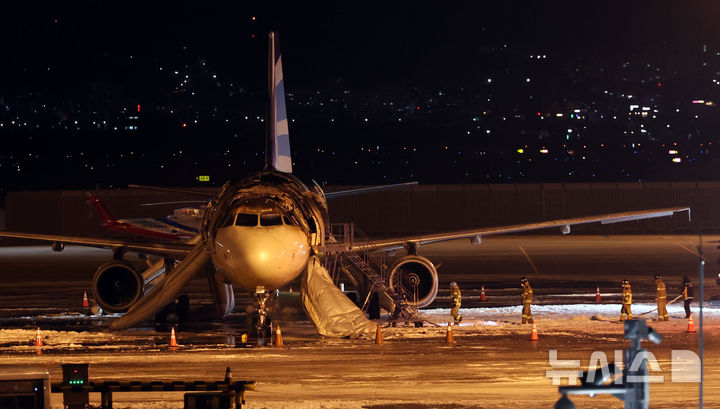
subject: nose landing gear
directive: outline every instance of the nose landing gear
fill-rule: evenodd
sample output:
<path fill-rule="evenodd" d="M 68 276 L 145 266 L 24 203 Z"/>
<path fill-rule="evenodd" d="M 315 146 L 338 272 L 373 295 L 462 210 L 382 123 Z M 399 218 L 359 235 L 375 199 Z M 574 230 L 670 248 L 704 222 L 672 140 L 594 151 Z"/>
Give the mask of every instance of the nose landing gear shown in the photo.
<path fill-rule="evenodd" d="M 272 335 L 272 323 L 269 315 L 270 301 L 272 296 L 272 292 L 266 292 L 264 286 L 257 286 L 255 292 L 255 306 L 251 326 L 251 332 L 252 336 L 256 337 L 258 346 L 263 346 L 267 343 L 270 343 Z"/>

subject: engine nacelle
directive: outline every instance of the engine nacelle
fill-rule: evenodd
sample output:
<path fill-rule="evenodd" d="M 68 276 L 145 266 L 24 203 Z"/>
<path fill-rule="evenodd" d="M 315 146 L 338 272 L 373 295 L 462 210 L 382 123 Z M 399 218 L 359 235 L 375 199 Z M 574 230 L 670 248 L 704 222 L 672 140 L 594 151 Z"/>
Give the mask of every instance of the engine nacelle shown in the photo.
<path fill-rule="evenodd" d="M 106 263 L 101 266 L 94 275 L 92 284 L 95 301 L 105 311 L 113 313 L 125 312 L 143 295 L 144 287 L 144 281 L 142 275 L 128 262 L 121 260 L 114 260 Z"/>
<path fill-rule="evenodd" d="M 401 258 L 395 263 L 390 272 L 389 281 L 391 288 L 397 288 L 401 285 L 407 295 L 407 304 L 420 308 L 430 305 L 437 295 L 438 289 L 438 275 L 435 266 L 425 257 L 414 255 L 410 255 Z"/>

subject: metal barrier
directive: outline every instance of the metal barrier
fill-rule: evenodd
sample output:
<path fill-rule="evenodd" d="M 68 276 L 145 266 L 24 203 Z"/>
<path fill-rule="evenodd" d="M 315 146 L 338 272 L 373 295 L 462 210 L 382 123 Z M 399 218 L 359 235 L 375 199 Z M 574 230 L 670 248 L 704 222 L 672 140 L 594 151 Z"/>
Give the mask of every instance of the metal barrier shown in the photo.
<path fill-rule="evenodd" d="M 229 393 L 234 399 L 234 407 L 240 409 L 245 402 L 245 391 L 254 389 L 256 381 L 232 381 L 229 366 L 226 371 L 225 380 L 221 381 L 128 381 L 124 382 L 114 381 L 90 381 L 79 384 L 71 379 L 65 379 L 60 383 L 52 383 L 51 392 L 64 394 L 64 406 L 69 409 L 86 407 L 88 400 L 88 393 L 97 392 L 101 394 L 101 409 L 112 409 L 112 392 L 164 392 L 179 391 L 210 392 L 214 391 L 223 392 L 222 396 L 226 398 Z M 186 407 L 189 395 L 195 398 L 202 396 L 198 394 L 186 394 Z M 88 364 L 76 365 L 77 367 Z"/>

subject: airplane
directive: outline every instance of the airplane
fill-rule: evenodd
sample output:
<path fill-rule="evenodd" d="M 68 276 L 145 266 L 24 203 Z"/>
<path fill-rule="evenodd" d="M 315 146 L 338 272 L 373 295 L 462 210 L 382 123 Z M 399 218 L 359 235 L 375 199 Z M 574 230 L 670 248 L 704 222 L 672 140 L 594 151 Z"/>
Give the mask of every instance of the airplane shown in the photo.
<path fill-rule="evenodd" d="M 690 210 L 686 207 L 644 210 L 506 226 L 462 230 L 382 239 L 377 241 L 339 240 L 332 235 L 327 201 L 336 197 L 408 185 L 402 184 L 325 193 L 315 182 L 307 185 L 293 174 L 281 58 L 277 32 L 269 32 L 269 95 L 266 137 L 266 159 L 264 168 L 234 183 L 228 182 L 215 194 L 187 189 L 156 188 L 205 196 L 207 200 L 197 233 L 181 241 L 151 233 L 163 241 L 147 243 L 116 239 L 104 239 L 16 232 L 0 232 L 0 236 L 48 241 L 54 250 L 61 251 L 65 244 L 111 248 L 114 259 L 100 266 L 92 279 L 95 301 L 106 311 L 125 313 L 109 323 L 109 329 L 120 330 L 137 326 L 174 301 L 185 285 L 196 276 L 206 276 L 215 303 L 217 318 L 227 317 L 232 311 L 235 303 L 233 285 L 255 295 L 254 330 L 258 336 L 271 332 L 270 296 L 275 291 L 301 276 L 303 307 L 321 335 L 344 337 L 369 335 L 376 327 L 354 303 L 337 288 L 323 266 L 322 259 L 343 251 L 351 257 L 362 251 L 381 252 L 407 251 L 390 269 L 392 275 L 402 269 L 411 271 L 411 282 L 424 293 L 407 302 L 419 307 L 428 305 L 438 295 L 438 271 L 430 260 L 419 254 L 419 247 L 446 240 L 470 239 L 473 244 L 480 244 L 483 236 L 527 231 L 548 228 L 559 228 L 566 235 L 573 225 L 597 222 L 602 224 L 669 216 Z M 163 257 L 141 273 L 122 258 L 129 250 Z M 115 220 L 107 213 L 106 226 L 120 231 L 148 235 L 149 228 L 141 231 L 132 222 Z"/>
<path fill-rule="evenodd" d="M 116 219 L 97 195 L 88 192 L 85 196 L 86 203 L 91 204 L 103 220 L 103 226 L 113 231 L 143 236 L 170 241 L 188 241 L 198 234 L 205 209 L 204 207 L 185 207 L 174 210 L 172 215 L 162 218 L 148 218 Z M 150 203 L 144 205 L 169 204 L 169 203 Z M 188 203 L 186 201 L 176 203 Z"/>

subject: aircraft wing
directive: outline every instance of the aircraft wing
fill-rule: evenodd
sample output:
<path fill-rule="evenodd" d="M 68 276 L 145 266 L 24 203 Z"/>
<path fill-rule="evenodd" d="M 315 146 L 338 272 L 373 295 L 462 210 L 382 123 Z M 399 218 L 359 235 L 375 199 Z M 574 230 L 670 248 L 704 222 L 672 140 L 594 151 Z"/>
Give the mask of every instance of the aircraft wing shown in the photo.
<path fill-rule="evenodd" d="M 367 193 L 372 192 L 388 190 L 392 190 L 400 188 L 419 184 L 416 181 L 414 182 L 410 182 L 388 185 L 374 186 L 347 190 L 331 192 L 325 192 L 324 194 L 327 199 L 331 199 L 335 198 Z"/>
<path fill-rule="evenodd" d="M 121 240 L 79 237 L 15 232 L 0 231 L 0 237 L 16 238 L 69 244 L 92 247 L 115 249 L 123 249 L 129 251 L 134 251 L 164 256 L 184 256 L 193 250 L 194 245 L 190 244 L 174 243 L 147 243 L 137 242 L 135 243 Z"/>
<path fill-rule="evenodd" d="M 561 228 L 562 234 L 570 233 L 570 226 L 598 222 L 602 224 L 608 224 L 636 220 L 671 216 L 676 213 L 687 211 L 690 218 L 690 207 L 669 208 L 634 211 L 564 219 L 524 224 L 492 227 L 455 231 L 374 240 L 370 242 L 358 242 L 349 246 L 339 243 L 327 243 L 322 250 L 328 251 L 339 250 L 395 250 L 411 245 L 422 245 L 457 239 L 470 238 L 474 243 L 480 244 L 482 236 L 513 233 L 557 227 Z"/>

